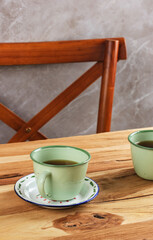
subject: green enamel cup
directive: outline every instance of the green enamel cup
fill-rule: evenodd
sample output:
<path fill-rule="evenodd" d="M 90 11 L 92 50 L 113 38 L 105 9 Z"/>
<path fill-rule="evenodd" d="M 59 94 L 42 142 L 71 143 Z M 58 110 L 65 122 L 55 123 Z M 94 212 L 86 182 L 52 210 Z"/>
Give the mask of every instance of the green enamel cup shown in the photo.
<path fill-rule="evenodd" d="M 137 143 L 147 141 L 153 141 L 153 130 L 141 130 L 143 131 L 138 131 L 131 133 L 128 137 L 131 147 L 131 153 L 134 167 L 136 174 L 142 178 L 149 180 L 153 180 L 153 148 L 145 147 L 137 144 Z"/>
<path fill-rule="evenodd" d="M 82 189 L 89 161 L 91 157 L 89 153 L 82 149 L 74 147 L 60 145 L 55 145 L 53 146 L 47 146 L 38 148 L 31 152 L 30 156 L 33 162 L 33 166 L 36 179 L 37 186 L 40 193 L 44 198 L 55 200 L 68 200 L 73 198 L 80 193 L 81 189 Z M 50 160 L 59 160 L 59 159 L 72 161 L 76 161 L 74 165 L 50 165 L 43 162 Z"/>

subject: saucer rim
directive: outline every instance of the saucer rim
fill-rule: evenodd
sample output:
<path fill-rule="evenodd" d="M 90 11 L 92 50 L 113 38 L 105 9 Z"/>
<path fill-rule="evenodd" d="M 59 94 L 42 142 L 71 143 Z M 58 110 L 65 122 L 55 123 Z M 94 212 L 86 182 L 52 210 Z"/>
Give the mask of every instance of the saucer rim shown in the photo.
<path fill-rule="evenodd" d="M 63 206 L 64 205 L 60 206 L 62 205 L 53 205 L 41 204 L 34 201 L 31 201 L 26 199 L 20 195 L 18 193 L 16 189 L 16 186 L 19 180 L 21 180 L 21 179 L 34 174 L 34 175 L 36 174 L 32 173 L 27 175 L 26 175 L 17 180 L 17 181 L 14 186 L 14 190 L 17 195 L 18 196 L 25 201 L 38 206 L 46 208 L 56 208 L 54 209 L 61 208 L 67 208 L 79 205 L 84 204 L 88 202 L 93 200 L 99 193 L 99 185 L 92 179 L 86 176 L 86 178 L 90 179 L 93 183 L 94 182 L 97 187 L 97 191 L 92 198 L 90 198 L 85 201 L 77 203 L 67 205 Z"/>

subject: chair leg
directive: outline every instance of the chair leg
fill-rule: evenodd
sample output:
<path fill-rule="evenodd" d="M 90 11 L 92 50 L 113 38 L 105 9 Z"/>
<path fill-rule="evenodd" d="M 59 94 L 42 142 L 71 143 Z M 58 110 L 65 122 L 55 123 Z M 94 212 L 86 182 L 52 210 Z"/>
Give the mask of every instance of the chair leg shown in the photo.
<path fill-rule="evenodd" d="M 99 107 L 98 118 L 97 129 L 97 133 L 110 131 L 111 125 L 111 118 L 112 112 L 113 100 L 115 81 L 116 71 L 118 56 L 119 45 L 119 41 L 115 41 L 110 40 L 106 41 L 106 47 L 103 65 L 103 70 L 101 86 L 100 94 Z"/>

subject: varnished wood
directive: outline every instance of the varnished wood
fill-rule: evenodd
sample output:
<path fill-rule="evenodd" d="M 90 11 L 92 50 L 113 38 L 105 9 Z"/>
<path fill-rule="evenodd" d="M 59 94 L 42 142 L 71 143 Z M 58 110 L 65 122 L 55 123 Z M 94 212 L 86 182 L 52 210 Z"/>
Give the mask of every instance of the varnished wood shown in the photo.
<path fill-rule="evenodd" d="M 54 238 L 56 240 L 75 240 L 79 239 L 83 240 L 87 240 L 91 239 L 95 240 L 99 240 L 103 239 L 108 240 L 120 240 L 118 239 L 125 240 L 141 240 L 139 239 L 145 240 L 149 239 L 148 240 L 152 239 L 153 233 L 153 228 L 149 227 L 153 224 L 153 220 L 149 220 L 145 221 L 132 224 L 120 225 L 116 223 L 117 224 L 110 224 L 110 226 L 108 229 L 105 225 L 100 229 L 95 229 L 89 232 L 91 233 L 89 234 L 85 232 L 77 233 L 74 235 L 73 236 L 71 235 Z M 119 219 L 115 219 L 115 217 L 114 217 L 114 221 Z"/>
<path fill-rule="evenodd" d="M 99 39 L 85 40 L 69 41 L 47 42 L 19 43 L 0 43 L 0 65 L 20 65 L 35 64 L 58 63 L 94 61 L 98 62 L 66 89 L 31 119 L 27 123 L 2 104 L 0 106 L 0 119 L 18 132 L 11 138 L 9 142 L 19 142 L 29 140 L 45 139 L 47 137 L 37 131 L 75 98 L 98 78 L 102 75 L 102 82 L 100 94 L 99 108 L 97 128 L 97 132 L 101 132 L 110 131 L 114 89 L 117 60 L 121 60 L 126 59 L 126 47 L 124 38 L 112 38 L 110 39 Z"/>
<path fill-rule="evenodd" d="M 57 63 L 78 62 L 99 61 L 103 61 L 104 59 L 105 43 L 105 39 L 93 39 L 89 40 L 79 40 L 69 41 L 41 42 L 19 43 L 0 43 L 0 65 L 19 65 L 36 64 Z M 114 40 L 118 40 L 120 42 L 120 46 L 119 51 L 118 60 L 126 59 L 126 51 L 125 42 L 124 38 L 114 38 Z"/>
<path fill-rule="evenodd" d="M 28 122 L 22 126 L 18 132 L 13 136 L 9 142 L 19 142 L 24 141 L 30 137 L 47 122 L 53 117 L 67 105 L 74 99 L 83 91 L 94 82 L 97 78 L 101 76 L 102 68 L 102 63 L 96 63 L 93 67 L 89 69 L 89 70 L 73 83 L 64 91 L 60 94 L 51 102 Z M 32 129 L 29 133 L 25 134 L 25 130 L 28 126 Z"/>
<path fill-rule="evenodd" d="M 7 107 L 0 103 L 0 120 L 2 120 L 2 121 L 13 129 L 17 131 L 26 123 L 22 119 L 9 109 Z M 31 136 L 30 140 L 37 140 L 42 139 L 46 139 L 48 138 L 44 135 L 38 132 L 37 132 L 32 135 Z"/>
<path fill-rule="evenodd" d="M 98 119 L 97 128 L 97 133 L 110 131 L 111 123 L 111 117 L 112 113 L 113 101 L 115 82 L 116 70 L 118 54 L 119 46 L 119 42 L 117 41 L 106 41 L 105 46 L 105 53 L 103 65 L 103 72 L 102 76 L 101 89 L 99 103 Z"/>
<path fill-rule="evenodd" d="M 36 240 L 43 239 L 60 239 L 64 240 L 75 239 L 103 239 L 116 240 L 120 239 L 125 240 L 152 239 L 153 233 L 152 227 L 153 221 L 152 209 L 153 189 L 152 181 L 147 181 L 140 178 L 135 174 L 131 158 L 130 145 L 127 139 L 128 135 L 135 130 L 129 130 L 114 132 L 103 133 L 92 135 L 71 137 L 58 139 L 51 139 L 28 142 L 5 144 L 0 144 L 0 223 L 1 221 L 0 236 L 1 239 L 14 240 L 19 239 L 23 240 L 28 239 Z M 88 203 L 70 209 L 60 210 L 45 209 L 26 202 L 19 198 L 14 192 L 14 184 L 19 178 L 33 172 L 32 162 L 29 155 L 32 150 L 40 146 L 55 145 L 59 144 L 80 147 L 89 151 L 92 157 L 89 163 L 88 171 L 87 175 L 98 183 L 100 190 L 99 194 L 95 199 Z"/>

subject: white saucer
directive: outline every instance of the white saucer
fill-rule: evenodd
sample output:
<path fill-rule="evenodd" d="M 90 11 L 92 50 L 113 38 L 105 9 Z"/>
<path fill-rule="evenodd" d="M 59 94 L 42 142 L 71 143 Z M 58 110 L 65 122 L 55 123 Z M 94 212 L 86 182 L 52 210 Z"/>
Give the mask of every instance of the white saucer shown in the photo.
<path fill-rule="evenodd" d="M 78 205 L 83 204 L 92 200 L 98 195 L 99 189 L 98 185 L 91 179 L 85 176 L 84 185 L 80 193 L 74 199 L 65 201 L 58 201 L 46 199 L 44 198 L 39 194 L 35 179 L 35 177 L 34 173 L 33 173 L 23 177 L 17 181 L 14 187 L 14 189 L 17 195 L 24 200 L 31 203 L 47 208 L 61 208 L 70 207 Z"/>

